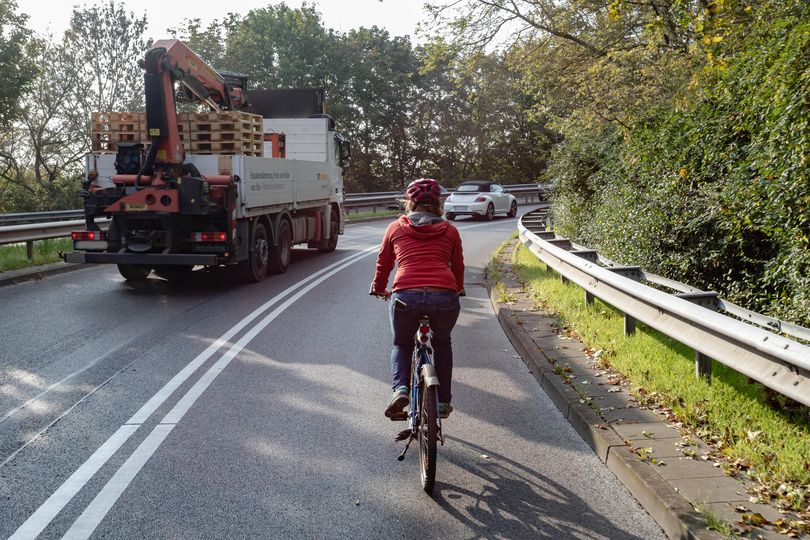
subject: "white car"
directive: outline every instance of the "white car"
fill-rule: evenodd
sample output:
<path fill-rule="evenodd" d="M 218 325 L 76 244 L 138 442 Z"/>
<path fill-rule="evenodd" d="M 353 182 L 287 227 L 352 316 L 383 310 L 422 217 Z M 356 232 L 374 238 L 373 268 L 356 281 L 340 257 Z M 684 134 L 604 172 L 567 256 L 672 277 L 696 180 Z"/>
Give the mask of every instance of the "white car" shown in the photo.
<path fill-rule="evenodd" d="M 460 184 L 445 201 L 444 208 L 445 215 L 448 220 L 454 220 L 456 216 L 467 215 L 492 220 L 496 214 L 504 214 L 509 217 L 516 217 L 518 208 L 516 198 L 511 194 L 505 191 L 501 185 L 490 181 L 467 181 Z"/>

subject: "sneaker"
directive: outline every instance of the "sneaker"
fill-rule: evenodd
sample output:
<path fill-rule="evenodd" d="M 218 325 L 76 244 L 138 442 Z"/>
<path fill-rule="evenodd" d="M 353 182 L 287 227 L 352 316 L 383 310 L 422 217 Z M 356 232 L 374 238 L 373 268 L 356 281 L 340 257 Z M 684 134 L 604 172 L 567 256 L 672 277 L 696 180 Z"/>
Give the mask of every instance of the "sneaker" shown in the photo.
<path fill-rule="evenodd" d="M 453 410 L 453 406 L 449 403 L 439 403 L 439 414 L 442 419 L 446 419 L 450 414 Z"/>
<path fill-rule="evenodd" d="M 391 417 L 402 412 L 404 408 L 408 406 L 410 401 L 408 393 L 408 388 L 405 386 L 399 386 L 394 392 L 389 400 L 384 413 L 386 417 L 392 418 Z"/>

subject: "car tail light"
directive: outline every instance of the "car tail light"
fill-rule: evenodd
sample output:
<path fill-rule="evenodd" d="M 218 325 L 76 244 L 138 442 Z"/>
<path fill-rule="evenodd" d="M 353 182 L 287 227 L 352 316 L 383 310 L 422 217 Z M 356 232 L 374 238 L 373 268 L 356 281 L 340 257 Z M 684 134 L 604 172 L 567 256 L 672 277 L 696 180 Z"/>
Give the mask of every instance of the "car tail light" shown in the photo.
<path fill-rule="evenodd" d="M 475 200 L 475 202 L 487 202 L 487 198 L 485 197 L 476 197 Z"/>
<path fill-rule="evenodd" d="M 198 232 L 194 233 L 191 233 L 191 242 L 224 242 L 227 240 L 227 236 L 225 232 Z"/>
<path fill-rule="evenodd" d="M 104 231 L 71 231 L 71 240 L 76 241 L 91 241 L 104 240 L 106 236 Z"/>

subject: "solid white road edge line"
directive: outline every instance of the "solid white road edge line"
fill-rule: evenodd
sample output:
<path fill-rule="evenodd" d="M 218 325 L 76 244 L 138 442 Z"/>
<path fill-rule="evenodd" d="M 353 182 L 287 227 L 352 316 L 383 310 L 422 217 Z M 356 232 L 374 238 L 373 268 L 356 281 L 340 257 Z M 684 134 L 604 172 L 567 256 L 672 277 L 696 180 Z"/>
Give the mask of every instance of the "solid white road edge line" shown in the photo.
<path fill-rule="evenodd" d="M 271 307 L 303 285 L 336 267 L 366 256 L 374 247 L 355 253 L 316 272 L 292 285 L 258 308 L 238 323 L 201 353 L 168 382 L 96 451 L 18 528 L 9 540 L 33 539 L 38 536 L 65 506 L 128 439 L 175 390 L 236 334 Z"/>
<path fill-rule="evenodd" d="M 356 257 L 314 281 L 299 291 L 274 310 L 253 327 L 216 362 L 187 392 L 118 470 L 74 523 L 63 538 L 72 540 L 85 539 L 89 537 L 151 456 L 211 383 L 248 344 L 266 327 L 289 307 L 311 290 L 333 275 L 357 262 L 362 258 L 371 254 L 372 249 L 376 251 L 377 246 L 365 251 L 363 256 Z"/>

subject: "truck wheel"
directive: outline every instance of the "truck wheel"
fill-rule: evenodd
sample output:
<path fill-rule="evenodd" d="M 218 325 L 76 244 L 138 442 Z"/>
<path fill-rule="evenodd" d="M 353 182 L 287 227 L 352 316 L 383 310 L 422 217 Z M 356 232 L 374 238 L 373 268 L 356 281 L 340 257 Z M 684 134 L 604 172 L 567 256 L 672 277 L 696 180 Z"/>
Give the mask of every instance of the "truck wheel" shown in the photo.
<path fill-rule="evenodd" d="M 251 239 L 251 249 L 247 260 L 240 263 L 240 268 L 242 272 L 244 279 L 249 282 L 258 282 L 263 280 L 266 275 L 268 270 L 269 246 L 267 231 L 263 222 L 257 223 Z"/>
<path fill-rule="evenodd" d="M 151 272 L 151 268 L 147 265 L 133 264 L 118 264 L 117 266 L 120 274 L 128 281 L 145 281 Z"/>
<path fill-rule="evenodd" d="M 320 253 L 330 253 L 335 251 L 337 245 L 339 233 L 339 214 L 332 208 L 330 220 L 330 237 L 326 246 L 318 249 Z"/>
<path fill-rule="evenodd" d="M 278 229 L 278 240 L 277 245 L 270 250 L 269 263 L 269 268 L 272 273 L 282 273 L 286 272 L 291 258 L 292 240 L 292 235 L 289 223 L 286 219 L 282 219 L 279 224 Z"/>

